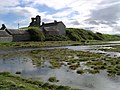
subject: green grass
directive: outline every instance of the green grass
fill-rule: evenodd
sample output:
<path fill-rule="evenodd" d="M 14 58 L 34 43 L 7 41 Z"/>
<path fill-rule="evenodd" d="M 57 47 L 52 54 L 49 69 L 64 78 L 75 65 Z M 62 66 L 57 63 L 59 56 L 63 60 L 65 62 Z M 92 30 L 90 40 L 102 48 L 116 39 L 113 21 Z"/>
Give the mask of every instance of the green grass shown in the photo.
<path fill-rule="evenodd" d="M 46 62 L 46 60 L 51 64 L 47 67 L 53 69 L 58 69 L 62 67 L 63 65 L 69 68 L 70 70 L 83 70 L 84 73 L 90 73 L 95 74 L 100 72 L 100 70 L 104 70 L 108 71 L 109 75 L 110 74 L 120 75 L 119 68 L 120 70 L 120 60 L 119 56 L 118 58 L 111 57 L 107 55 L 96 53 L 89 52 L 77 51 L 66 49 L 53 49 L 49 50 L 38 50 L 22 52 L 23 53 L 19 52 L 18 55 L 22 54 L 26 56 L 29 56 L 32 60 L 33 65 L 37 67 L 39 66 L 44 67 L 44 62 Z M 85 65 L 86 66 L 91 70 L 86 70 L 81 68 L 81 66 L 84 67 L 81 65 L 81 61 L 83 63 L 84 61 Z M 3 57 L 7 57 L 7 55 L 2 55 L 4 56 L 0 56 Z M 13 54 L 9 54 L 8 57 L 11 55 Z M 79 71 L 77 72 L 80 73 Z M 17 54 L 16 52 L 15 54 Z"/>
<path fill-rule="evenodd" d="M 36 81 L 34 81 L 23 79 L 21 78 L 16 76 L 12 76 L 11 74 L 4 72 L 2 73 L 0 73 L 0 89 L 3 90 L 12 90 L 10 89 L 14 90 L 18 89 L 16 90 L 46 90 L 42 88 L 37 88 L 39 87 L 35 84 L 32 84 Z M 41 82 L 38 83 L 41 84 Z"/>
<path fill-rule="evenodd" d="M 27 52 L 26 53 L 32 57 L 32 56 L 38 58 L 42 57 L 44 58 L 42 62 L 43 62 L 44 64 L 45 60 L 48 60 L 51 65 L 50 67 L 49 65 L 49 68 L 56 69 L 56 68 L 59 69 L 62 65 L 66 66 L 71 70 L 77 70 L 78 75 L 79 74 L 82 74 L 87 72 L 93 74 L 99 73 L 101 69 L 102 70 L 107 70 L 109 74 L 113 74 L 118 75 L 120 74 L 119 70 L 120 68 L 120 58 L 109 57 L 108 55 L 107 55 L 96 53 L 89 52 L 77 51 L 66 49 L 54 49 L 50 50 L 42 50 Z M 81 68 L 81 64 L 79 63 L 84 62 L 85 64 L 89 69 L 90 70 L 82 69 Z M 35 60 L 33 61 L 37 63 L 35 64 L 36 66 L 40 63 L 39 62 Z M 40 65 L 42 65 L 41 62 Z"/>
<path fill-rule="evenodd" d="M 77 70 L 77 74 L 83 74 L 85 72 L 82 70 Z"/>
<path fill-rule="evenodd" d="M 50 82 L 59 82 L 59 79 L 58 81 L 56 77 L 51 77 L 47 80 Z"/>
<path fill-rule="evenodd" d="M 51 50 L 42 50 L 32 51 L 22 52 L 21 54 L 27 55 L 31 57 L 33 62 L 34 62 L 34 66 L 40 66 L 44 64 L 45 60 L 48 60 L 50 62 L 52 69 L 61 68 L 59 67 L 63 66 L 63 65 L 67 67 L 71 70 L 76 71 L 77 74 L 81 74 L 86 73 L 96 74 L 100 72 L 102 70 L 106 70 L 109 76 L 113 76 L 120 75 L 120 70 L 119 72 L 120 66 L 120 58 L 113 58 L 103 54 L 94 53 L 90 52 L 77 51 L 66 49 L 53 49 Z M 73 90 L 69 87 L 68 87 L 52 85 L 48 83 L 43 83 L 39 81 L 35 81 L 24 79 L 21 78 L 16 76 L 12 76 L 11 74 L 7 73 L 3 72 L 5 73 L 0 73 L 0 88 L 3 90 L 9 90 L 11 88 L 17 88 L 17 90 Z M 81 61 L 82 63 L 83 61 L 88 68 L 89 69 L 85 69 L 81 68 Z M 50 77 L 49 80 L 51 82 L 57 81 L 58 80 L 54 77 Z M 18 53 L 14 53 L 16 54 L 20 54 L 20 52 Z M 41 56 L 43 59 L 40 60 Z M 5 56 L 7 56 L 6 54 Z"/>
<path fill-rule="evenodd" d="M 100 49 L 98 47 L 98 51 L 99 50 L 107 52 L 120 52 L 120 45 L 116 45 L 114 46 L 109 46 L 112 47 L 108 49 L 104 48 L 100 48 Z"/>
<path fill-rule="evenodd" d="M 96 40 L 107 41 L 111 41 L 120 40 L 120 36 L 111 35 L 107 34 L 103 34 L 98 32 L 94 33 L 92 31 L 83 29 L 75 28 L 67 28 L 66 30 L 67 36 L 70 40 L 77 41 L 90 40 Z"/>
<path fill-rule="evenodd" d="M 38 42 L 34 41 L 28 42 L 0 42 L 0 47 L 3 48 L 18 48 L 16 47 L 21 48 L 35 48 L 48 47 L 63 46 L 72 46 L 87 45 L 102 44 L 106 44 L 106 42 L 104 42 L 96 40 L 87 40 L 86 42 L 76 41 L 50 41 Z M 90 42 L 87 42 L 88 41 Z"/>
<path fill-rule="evenodd" d="M 76 44 L 82 45 L 82 43 L 81 42 L 69 41 L 47 41 L 43 42 L 10 42 L 0 43 L 0 47 L 3 48 L 1 47 L 6 48 L 15 47 L 13 48 L 17 47 L 21 47 L 26 48 L 27 47 L 36 48 L 47 47 L 60 46 L 66 46 Z"/>
<path fill-rule="evenodd" d="M 65 41 L 69 40 L 76 41 L 82 41 L 80 42 L 84 41 L 89 40 L 94 40 L 107 41 L 111 41 L 120 40 L 120 36 L 111 35 L 107 34 L 103 34 L 98 32 L 94 33 L 92 31 L 78 28 L 66 28 L 66 36 L 45 36 L 42 34 L 36 31 L 39 31 L 40 28 L 36 27 L 24 27 L 20 29 L 27 29 L 28 31 L 32 28 L 33 29 L 29 32 L 33 32 L 31 34 L 32 37 L 31 40 L 41 40 L 41 35 L 42 36 L 44 40 L 49 41 Z M 38 38 L 34 38 L 37 36 Z M 39 37 L 40 39 L 38 39 Z"/>
<path fill-rule="evenodd" d="M 45 41 L 45 36 L 41 30 L 39 29 L 41 28 L 35 27 L 29 27 L 28 30 L 29 34 L 30 32 L 31 40 L 34 41 Z"/>
<path fill-rule="evenodd" d="M 0 90 L 81 90 L 79 89 L 73 89 L 67 86 L 60 86 L 54 85 L 47 83 L 43 83 L 39 81 L 35 81 L 28 79 L 24 79 L 17 76 L 14 76 L 7 72 L 4 72 L 0 73 Z M 63 89 L 60 89 L 61 88 Z"/>

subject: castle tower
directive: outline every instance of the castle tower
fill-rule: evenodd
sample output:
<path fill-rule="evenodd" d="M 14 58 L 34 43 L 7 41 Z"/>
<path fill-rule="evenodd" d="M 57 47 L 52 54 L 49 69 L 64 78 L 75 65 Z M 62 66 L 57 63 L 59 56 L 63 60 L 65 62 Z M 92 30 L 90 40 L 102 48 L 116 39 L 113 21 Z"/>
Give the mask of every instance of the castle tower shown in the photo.
<path fill-rule="evenodd" d="M 29 26 L 30 27 L 31 26 L 35 26 L 40 27 L 41 22 L 41 18 L 38 14 L 35 18 L 31 18 L 31 22 Z"/>
<path fill-rule="evenodd" d="M 36 17 L 36 25 L 39 26 L 40 26 L 41 22 L 41 18 L 38 14 Z"/>

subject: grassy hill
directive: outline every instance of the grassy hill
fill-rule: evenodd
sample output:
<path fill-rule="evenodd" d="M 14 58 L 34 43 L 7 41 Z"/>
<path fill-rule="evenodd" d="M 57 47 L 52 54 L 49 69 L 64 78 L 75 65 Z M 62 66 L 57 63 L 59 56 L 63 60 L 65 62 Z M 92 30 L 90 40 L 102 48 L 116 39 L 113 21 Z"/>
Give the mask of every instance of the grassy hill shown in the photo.
<path fill-rule="evenodd" d="M 36 36 L 37 39 L 36 40 L 41 40 L 42 36 L 43 37 L 45 41 L 65 41 L 70 40 L 75 41 L 90 40 L 99 40 L 103 41 L 101 40 L 108 41 L 120 40 L 120 36 L 115 35 L 103 34 L 98 32 L 94 33 L 92 31 L 83 29 L 75 28 L 66 28 L 66 36 L 44 36 L 44 33 L 43 35 L 41 31 L 39 34 L 38 30 L 39 32 L 39 28 L 33 27 L 25 27 L 20 29 L 26 30 L 29 29 L 27 30 L 31 32 L 33 29 L 33 32 L 31 33 L 32 37 L 35 37 L 31 39 L 33 39 L 33 41 Z M 32 30 L 30 30 L 31 28 Z"/>
<path fill-rule="evenodd" d="M 103 34 L 98 32 L 94 33 L 92 31 L 88 30 L 81 29 L 75 28 L 68 28 L 66 29 L 67 37 L 71 40 L 75 41 L 88 40 L 108 40 L 106 41 L 111 40 L 120 40 L 120 36 L 111 35 L 107 34 Z"/>

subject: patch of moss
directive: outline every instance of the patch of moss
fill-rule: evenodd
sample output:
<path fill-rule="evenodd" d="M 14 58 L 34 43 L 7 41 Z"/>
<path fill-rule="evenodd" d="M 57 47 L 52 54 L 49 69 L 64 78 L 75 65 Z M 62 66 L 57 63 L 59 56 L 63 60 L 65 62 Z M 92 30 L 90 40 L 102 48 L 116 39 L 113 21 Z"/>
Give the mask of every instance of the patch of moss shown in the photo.
<path fill-rule="evenodd" d="M 85 72 L 82 70 L 77 70 L 77 74 L 83 74 Z"/>
<path fill-rule="evenodd" d="M 56 77 L 51 77 L 47 80 L 50 82 L 59 82 L 59 79 L 58 81 Z"/>
<path fill-rule="evenodd" d="M 48 83 L 44 83 L 39 81 L 35 81 L 30 79 L 24 79 L 20 77 L 11 75 L 11 74 L 7 72 L 4 72 L 0 73 L 0 89 L 3 90 L 80 90 L 78 89 L 73 89 L 67 86 L 62 86 L 52 85 Z M 51 81 L 58 81 L 55 77 L 51 77 Z"/>

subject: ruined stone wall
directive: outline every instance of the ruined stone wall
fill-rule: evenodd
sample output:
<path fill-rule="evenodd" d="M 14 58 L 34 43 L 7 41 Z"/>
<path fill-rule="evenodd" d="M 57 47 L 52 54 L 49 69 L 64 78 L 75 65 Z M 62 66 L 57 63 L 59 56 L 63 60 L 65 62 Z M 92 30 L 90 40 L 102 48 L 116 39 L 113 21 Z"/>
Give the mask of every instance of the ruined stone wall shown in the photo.
<path fill-rule="evenodd" d="M 35 26 L 40 27 L 41 19 L 41 18 L 38 14 L 35 18 L 31 18 L 31 22 L 29 26 L 30 27 L 31 26 Z"/>
<path fill-rule="evenodd" d="M 59 30 L 59 35 L 66 35 L 66 28 L 64 24 L 63 23 L 59 23 L 57 26 L 57 30 Z"/>
<path fill-rule="evenodd" d="M 24 34 L 26 35 L 13 35 L 13 40 L 14 42 L 25 41 L 30 41 L 30 39 L 31 39 L 29 34 Z"/>
<path fill-rule="evenodd" d="M 10 35 L 4 30 L 0 30 L 0 42 L 11 42 L 13 40 L 12 35 Z"/>
<path fill-rule="evenodd" d="M 13 40 L 12 36 L 10 37 L 0 37 L 0 42 L 12 42 Z"/>
<path fill-rule="evenodd" d="M 47 36 L 54 36 L 59 35 L 59 32 L 57 31 L 46 31 L 45 34 Z"/>

